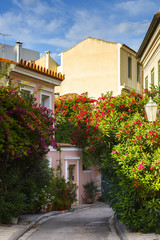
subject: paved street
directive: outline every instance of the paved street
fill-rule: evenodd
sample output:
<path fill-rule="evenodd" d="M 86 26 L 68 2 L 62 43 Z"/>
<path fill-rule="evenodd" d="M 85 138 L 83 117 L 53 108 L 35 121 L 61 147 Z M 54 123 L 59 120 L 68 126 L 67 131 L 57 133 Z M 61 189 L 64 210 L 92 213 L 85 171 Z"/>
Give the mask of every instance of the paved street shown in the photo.
<path fill-rule="evenodd" d="M 36 240 L 62 240 L 67 239 L 72 240 L 72 239 L 76 240 L 80 239 L 89 240 L 114 240 L 118 239 L 110 230 L 109 218 L 114 215 L 112 211 L 107 205 L 103 204 L 99 205 L 93 207 L 80 210 L 75 212 L 71 212 L 63 214 L 56 216 L 50 217 L 50 219 L 46 221 L 42 220 L 41 224 L 38 225 L 36 231 L 33 232 L 29 238 L 21 238 L 19 239 Z"/>

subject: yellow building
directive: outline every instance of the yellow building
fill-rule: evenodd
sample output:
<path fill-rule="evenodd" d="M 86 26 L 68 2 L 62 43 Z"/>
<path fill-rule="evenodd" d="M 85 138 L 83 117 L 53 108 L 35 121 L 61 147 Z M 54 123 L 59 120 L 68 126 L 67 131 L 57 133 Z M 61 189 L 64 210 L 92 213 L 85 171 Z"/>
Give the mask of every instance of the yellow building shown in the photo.
<path fill-rule="evenodd" d="M 35 64 L 38 65 L 42 66 L 46 69 L 53 70 L 51 71 L 57 72 L 57 68 L 59 65 L 55 60 L 51 58 L 50 53 L 52 52 L 48 51 L 45 51 L 46 55 L 41 58 L 37 60 L 34 61 Z"/>
<path fill-rule="evenodd" d="M 140 93 L 142 92 L 142 76 L 141 67 L 139 63 L 136 58 L 136 52 L 124 44 L 111 42 L 106 41 L 94 38 L 89 37 L 70 49 L 66 51 L 61 53 L 61 66 L 58 67 L 58 71 L 65 75 L 65 79 L 60 86 L 56 87 L 55 91 L 62 95 L 68 93 L 76 93 L 80 94 L 87 91 L 90 97 L 94 97 L 96 98 L 100 97 L 102 93 L 106 93 L 108 91 L 112 91 L 114 96 L 122 93 L 120 92 L 127 92 L 133 89 Z"/>
<path fill-rule="evenodd" d="M 137 56 L 139 59 L 143 67 L 143 87 L 145 88 L 149 88 L 150 86 L 150 84 L 159 85 L 160 83 L 160 12 L 157 12 L 154 16 L 146 34 L 142 43 L 138 51 Z"/>

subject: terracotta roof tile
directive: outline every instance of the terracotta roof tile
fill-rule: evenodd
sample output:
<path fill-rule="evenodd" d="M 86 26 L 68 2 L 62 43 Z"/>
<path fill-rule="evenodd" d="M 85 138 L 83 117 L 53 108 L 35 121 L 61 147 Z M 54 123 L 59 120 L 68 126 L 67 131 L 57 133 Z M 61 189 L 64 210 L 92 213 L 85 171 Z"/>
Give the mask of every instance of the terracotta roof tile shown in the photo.
<path fill-rule="evenodd" d="M 56 98 L 55 101 L 59 101 L 60 99 L 60 101 L 71 100 L 79 96 L 81 96 L 76 93 L 68 93 L 63 95 L 62 95 Z"/>
<path fill-rule="evenodd" d="M 47 69 L 42 67 L 43 66 L 41 66 L 28 62 L 27 63 L 25 59 L 23 62 L 22 58 L 19 63 L 9 60 L 2 58 L 0 58 L 0 62 L 11 63 L 16 64 L 18 66 L 23 67 L 30 70 L 41 73 L 42 74 L 44 74 L 50 77 L 56 78 L 62 81 L 64 79 L 64 75 L 61 74 Z"/>
<path fill-rule="evenodd" d="M 28 69 L 33 70 L 37 72 L 38 72 L 42 73 L 51 77 L 58 78 L 56 79 L 62 80 L 64 79 L 64 75 L 61 74 L 47 69 L 44 66 L 44 68 L 41 66 L 31 63 L 30 62 L 26 63 L 26 60 L 23 62 L 22 58 L 19 63 L 16 63 L 16 65 L 21 66 Z"/>

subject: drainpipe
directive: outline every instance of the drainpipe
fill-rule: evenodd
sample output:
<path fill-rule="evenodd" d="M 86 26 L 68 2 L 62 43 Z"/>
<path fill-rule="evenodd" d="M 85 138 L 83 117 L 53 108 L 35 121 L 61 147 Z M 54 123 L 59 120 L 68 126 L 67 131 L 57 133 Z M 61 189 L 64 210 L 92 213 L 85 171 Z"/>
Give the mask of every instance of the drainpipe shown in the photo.
<path fill-rule="evenodd" d="M 49 65 L 50 55 L 51 51 L 45 51 L 46 55 L 46 69 L 49 69 Z"/>
<path fill-rule="evenodd" d="M 16 42 L 17 46 L 17 61 L 18 63 L 21 59 L 21 52 L 22 44 L 24 44 L 20 41 L 18 41 Z"/>

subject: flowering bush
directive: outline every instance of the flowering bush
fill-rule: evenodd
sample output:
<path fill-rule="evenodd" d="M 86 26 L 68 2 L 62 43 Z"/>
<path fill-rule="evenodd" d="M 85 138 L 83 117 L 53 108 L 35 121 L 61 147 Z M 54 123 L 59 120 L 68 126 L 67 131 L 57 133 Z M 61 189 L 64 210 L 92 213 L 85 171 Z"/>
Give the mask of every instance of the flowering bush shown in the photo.
<path fill-rule="evenodd" d="M 52 112 L 47 108 L 42 106 L 38 106 L 35 102 L 35 98 L 31 95 L 30 100 L 29 98 L 25 99 L 24 95 L 20 95 L 18 89 L 14 89 L 9 87 L 0 87 L 0 121 L 1 127 L 0 136 L 0 159 L 6 160 L 7 157 L 11 159 L 17 159 L 30 156 L 34 152 L 36 152 L 42 156 L 46 154 L 48 150 L 49 145 L 55 146 L 53 125 L 54 121 Z"/>
<path fill-rule="evenodd" d="M 63 142 L 69 142 L 83 149 L 83 150 L 88 158 L 93 159 L 94 163 L 100 160 L 100 156 L 112 149 L 117 140 L 115 134 L 119 127 L 121 123 L 127 121 L 136 112 L 143 112 L 145 115 L 144 108 L 144 103 L 141 95 L 133 93 L 130 94 L 116 97 L 112 97 L 110 93 L 108 93 L 97 100 L 92 99 L 88 97 L 87 93 L 81 95 L 77 95 L 70 99 L 66 99 L 62 101 L 59 99 L 55 102 L 56 112 L 55 110 L 57 125 L 56 136 L 56 140 L 60 142 L 62 138 L 58 137 L 63 133 Z M 62 132 L 63 129 L 66 129 L 66 131 Z"/>
<path fill-rule="evenodd" d="M 39 191 L 46 185 L 50 183 L 51 177 L 48 169 L 46 169 L 44 159 L 46 154 L 49 150 L 49 146 L 53 146 L 56 147 L 56 143 L 54 139 L 54 119 L 52 111 L 42 106 L 37 106 L 35 97 L 32 95 L 25 97 L 19 89 L 12 86 L 8 74 L 7 80 L 9 80 L 9 84 L 5 85 L 1 84 L 0 89 L 0 192 L 1 198 L 0 205 L 0 209 L 10 205 L 10 213 L 5 217 L 2 210 L 0 217 L 0 221 L 5 222 L 23 212 L 24 211 L 30 210 L 35 206 L 36 200 L 35 193 Z M 41 182 L 37 181 L 41 175 Z M 14 199 L 19 195 L 17 201 Z"/>
<path fill-rule="evenodd" d="M 113 97 L 109 94 L 104 95 L 96 101 L 87 101 L 87 111 L 85 115 L 82 108 L 83 102 L 79 103 L 80 107 L 76 108 L 75 105 L 77 100 L 74 100 L 70 114 L 67 119 L 67 114 L 63 114 L 63 107 L 61 112 L 66 121 L 73 123 L 73 127 L 71 132 L 73 143 L 80 147 L 82 147 L 89 158 L 92 156 L 93 162 L 98 159 L 102 173 L 107 177 L 109 184 L 109 188 L 106 194 L 107 200 L 115 211 L 118 218 L 130 228 L 135 231 L 152 232 L 160 232 L 160 225 L 159 221 L 160 215 L 160 182 L 159 184 L 160 164 L 159 158 L 160 150 L 160 124 L 158 119 L 153 125 L 147 121 L 144 105 L 148 102 L 150 94 L 159 103 L 159 98 L 157 94 L 159 90 L 155 86 L 150 93 L 145 89 L 145 95 L 136 94 L 134 91 L 128 94 Z"/>
<path fill-rule="evenodd" d="M 53 178 L 53 182 L 52 187 L 54 195 L 53 205 L 52 210 L 61 210 L 69 209 L 71 206 L 76 200 L 76 194 L 77 186 L 76 184 L 71 182 L 71 181 L 66 182 L 64 177 L 62 175 L 61 177 L 57 177 Z"/>

